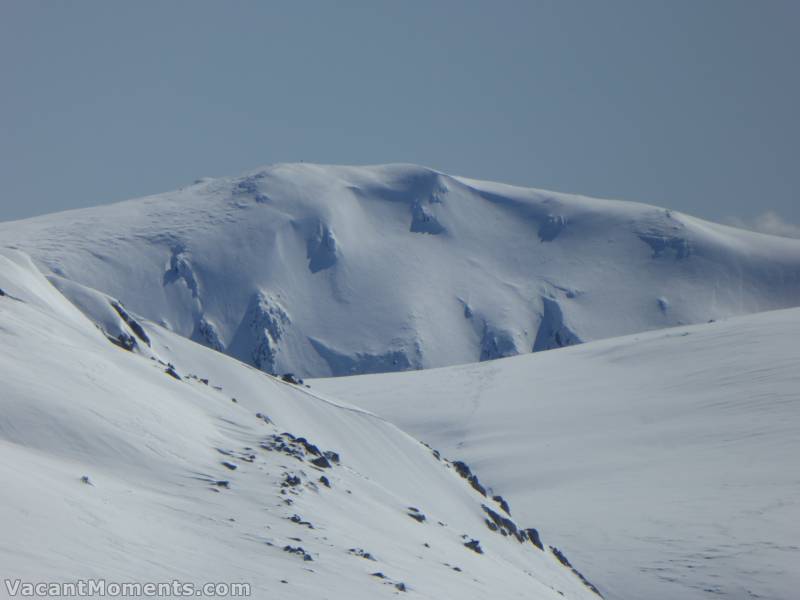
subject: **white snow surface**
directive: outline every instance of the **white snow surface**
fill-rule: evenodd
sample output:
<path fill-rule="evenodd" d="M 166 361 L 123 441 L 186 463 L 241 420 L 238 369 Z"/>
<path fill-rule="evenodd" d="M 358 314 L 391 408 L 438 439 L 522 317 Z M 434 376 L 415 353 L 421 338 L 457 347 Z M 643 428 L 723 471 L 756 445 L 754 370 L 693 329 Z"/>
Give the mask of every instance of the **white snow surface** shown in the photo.
<path fill-rule="evenodd" d="M 24 249 L 45 272 L 57 275 L 68 296 L 78 283 L 121 300 L 127 308 L 178 333 L 270 372 L 320 376 L 408 370 L 474 362 L 649 330 L 798 305 L 800 301 L 800 242 L 726 227 L 653 206 L 569 195 L 454 177 L 423 167 L 404 165 L 358 167 L 282 164 L 258 169 L 239 177 L 201 180 L 179 191 L 93 208 L 0 224 L 0 247 Z"/>
<path fill-rule="evenodd" d="M 800 309 L 790 309 L 594 342 L 579 346 L 483 363 L 408 373 L 392 373 L 312 381 L 313 388 L 347 396 L 350 401 L 387 418 L 449 456 L 466 461 L 480 474 L 481 482 L 510 501 L 515 518 L 543 523 L 544 533 L 557 533 L 566 551 L 584 567 L 607 598 L 623 600 L 796 599 L 800 595 Z"/>
<path fill-rule="evenodd" d="M 9 597 L 5 580 L 69 583 L 92 577 L 114 582 L 250 583 L 253 598 L 370 599 L 407 595 L 411 598 L 502 598 L 583 599 L 596 597 L 572 571 L 561 565 L 552 551 L 488 530 L 482 503 L 500 508 L 468 485 L 448 462 L 380 417 L 318 394 L 314 389 L 285 383 L 124 311 L 126 320 L 104 294 L 53 278 L 79 305 L 72 305 L 22 253 L 0 249 L 0 507 L 0 598 Z M 314 466 L 315 451 L 282 432 L 304 437 L 318 451 L 336 451 L 328 466 Z M 134 338 L 129 351 L 108 341 L 119 336 Z M 479 540 L 483 555 L 463 546 L 471 538 Z M 427 517 L 422 523 L 411 517 L 412 507 Z"/>

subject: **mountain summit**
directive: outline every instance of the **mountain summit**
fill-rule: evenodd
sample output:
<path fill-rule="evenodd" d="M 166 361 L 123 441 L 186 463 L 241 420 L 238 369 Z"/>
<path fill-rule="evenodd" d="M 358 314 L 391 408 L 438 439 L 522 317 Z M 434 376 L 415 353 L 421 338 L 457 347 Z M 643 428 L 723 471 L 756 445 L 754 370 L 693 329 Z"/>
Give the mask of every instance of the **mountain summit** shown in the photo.
<path fill-rule="evenodd" d="M 117 298 L 129 311 L 268 372 L 320 376 L 418 369 L 498 358 L 648 330 L 797 305 L 800 301 L 800 241 L 761 235 L 716 224 L 654 206 L 576 196 L 454 177 L 426 168 L 408 165 L 356 167 L 280 163 L 231 178 L 205 179 L 176 191 L 115 204 L 0 224 L 0 246 L 24 250 L 66 295 L 76 295 L 83 285 Z"/>

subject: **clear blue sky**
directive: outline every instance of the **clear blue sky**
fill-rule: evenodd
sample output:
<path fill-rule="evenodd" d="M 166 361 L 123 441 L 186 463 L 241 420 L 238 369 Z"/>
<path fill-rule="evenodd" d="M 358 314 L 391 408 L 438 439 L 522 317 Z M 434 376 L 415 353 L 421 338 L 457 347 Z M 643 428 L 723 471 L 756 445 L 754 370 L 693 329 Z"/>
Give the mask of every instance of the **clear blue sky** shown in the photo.
<path fill-rule="evenodd" d="M 790 222 L 800 223 L 800 118 L 800 2 L 775 0 L 471 1 L 174 1 L 149 2 L 0 0 L 0 220 L 107 202 L 173 189 L 202 176 L 231 175 L 262 164 L 289 161 L 359 164 L 412 161 L 451 173 L 571 192 L 649 202 L 717 220 L 732 216 L 748 220 L 771 209 Z"/>

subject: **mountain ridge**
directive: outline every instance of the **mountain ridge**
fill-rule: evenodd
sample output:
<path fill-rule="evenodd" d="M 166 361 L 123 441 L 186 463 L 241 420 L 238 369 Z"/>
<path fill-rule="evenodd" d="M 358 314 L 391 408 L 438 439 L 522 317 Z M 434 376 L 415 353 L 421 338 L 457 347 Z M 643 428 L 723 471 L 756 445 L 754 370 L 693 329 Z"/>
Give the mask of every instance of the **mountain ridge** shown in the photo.
<path fill-rule="evenodd" d="M 451 176 L 427 168 L 403 164 L 365 167 L 326 166 L 303 163 L 271 165 L 235 177 L 204 179 L 173 192 L 0 225 L 0 245 L 27 251 L 43 270 L 119 298 L 131 310 L 192 339 L 270 372 L 319 376 L 420 369 L 491 359 L 641 331 L 791 306 L 800 303 L 800 241 L 772 237 L 718 225 L 658 207 L 615 200 L 603 200 Z"/>
<path fill-rule="evenodd" d="M 81 300 L 79 308 L 69 303 L 24 254 L 0 250 L 0 448 L 3 452 L 0 524 L 4 533 L 0 549 L 3 571 L 0 598 L 11 597 L 15 582 L 53 582 L 46 590 L 83 581 L 125 583 L 246 585 L 252 597 L 348 598 L 369 600 L 409 592 L 420 598 L 527 598 L 588 600 L 598 596 L 584 576 L 567 564 L 549 536 L 540 536 L 528 521 L 517 524 L 500 516 L 501 505 L 464 479 L 457 465 L 380 417 L 297 384 L 286 383 L 127 313 L 111 298 L 88 288 L 70 291 Z"/>

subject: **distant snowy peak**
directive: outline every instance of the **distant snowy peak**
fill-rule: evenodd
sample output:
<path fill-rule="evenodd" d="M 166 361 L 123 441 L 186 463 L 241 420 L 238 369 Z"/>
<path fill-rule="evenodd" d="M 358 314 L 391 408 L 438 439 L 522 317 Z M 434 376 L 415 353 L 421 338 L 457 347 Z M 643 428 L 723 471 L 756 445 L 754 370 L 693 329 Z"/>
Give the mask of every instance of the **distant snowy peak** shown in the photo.
<path fill-rule="evenodd" d="M 800 304 L 800 241 L 767 236 L 727 227 L 648 205 L 601 200 L 453 177 L 422 167 L 403 165 L 361 167 L 279 164 L 232 178 L 205 179 L 174 192 L 95 208 L 67 212 L 0 225 L 0 245 L 26 250 L 44 270 L 122 300 L 130 311 L 269 372 L 319 376 L 438 367 L 566 346 L 584 341 Z"/>

